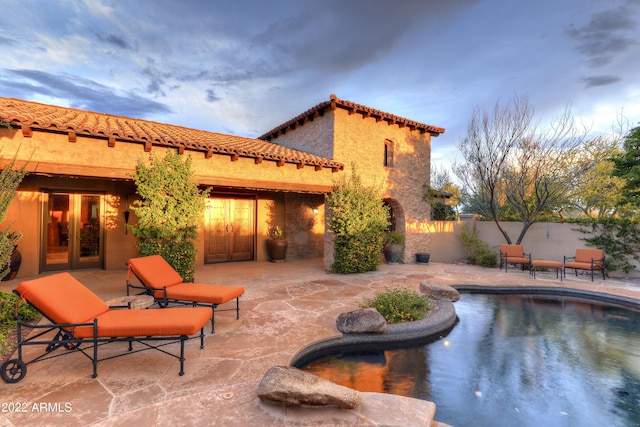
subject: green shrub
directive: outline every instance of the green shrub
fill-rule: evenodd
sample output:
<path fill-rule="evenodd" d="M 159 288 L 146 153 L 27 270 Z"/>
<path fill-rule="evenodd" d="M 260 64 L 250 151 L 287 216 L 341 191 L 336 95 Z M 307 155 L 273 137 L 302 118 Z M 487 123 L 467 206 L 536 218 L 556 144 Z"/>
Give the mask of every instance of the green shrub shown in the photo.
<path fill-rule="evenodd" d="M 391 231 L 387 233 L 385 237 L 384 244 L 404 244 L 406 239 L 405 235 L 402 233 L 395 231 Z"/>
<path fill-rule="evenodd" d="M 13 351 L 13 346 L 6 342 L 17 326 L 17 316 L 21 317 L 22 321 L 29 322 L 34 321 L 40 317 L 39 312 L 20 299 L 16 294 L 0 291 L 0 354 Z"/>
<path fill-rule="evenodd" d="M 381 199 L 381 191 L 375 187 L 363 185 L 354 168 L 351 179 L 344 179 L 336 185 L 327 198 L 327 205 L 329 209 L 328 229 L 335 234 L 334 247 L 334 263 L 331 267 L 331 272 L 347 274 L 371 271 L 375 271 L 380 263 L 385 231 L 389 224 L 389 211 Z"/>
<path fill-rule="evenodd" d="M 495 267 L 497 264 L 497 254 L 491 251 L 489 245 L 478 237 L 478 231 L 476 226 L 474 223 L 471 234 L 465 229 L 462 230 L 461 235 L 463 245 L 467 251 L 467 263 L 474 265 L 480 265 L 484 267 Z"/>
<path fill-rule="evenodd" d="M 139 255 L 144 256 L 159 254 L 176 270 L 185 281 L 192 281 L 195 273 L 197 227 L 201 220 L 209 190 L 200 191 L 197 182 L 192 179 L 191 157 L 183 156 L 170 150 L 161 161 L 152 156 L 149 166 L 142 161 L 138 162 L 134 178 L 136 186 L 136 192 L 141 197 L 132 204 L 131 208 L 138 217 L 137 224 L 130 226 L 137 240 Z"/>
<path fill-rule="evenodd" d="M 477 262 L 477 264 L 483 267 L 496 267 L 497 265 L 497 259 L 498 255 L 496 253 L 492 252 L 482 252 L 481 254 L 480 252 Z"/>
<path fill-rule="evenodd" d="M 335 273 L 348 274 L 360 273 L 370 271 L 375 271 L 380 263 L 380 251 L 382 247 L 382 235 L 375 233 L 366 231 L 356 235 L 345 237 L 337 237 L 334 242 L 334 262 L 330 270 Z"/>
<path fill-rule="evenodd" d="M 360 306 L 363 308 L 375 308 L 386 320 L 390 324 L 415 321 L 427 317 L 432 306 L 432 300 L 425 296 L 414 291 L 402 288 L 391 288 L 384 292 L 376 292 L 374 298 L 366 299 Z"/>

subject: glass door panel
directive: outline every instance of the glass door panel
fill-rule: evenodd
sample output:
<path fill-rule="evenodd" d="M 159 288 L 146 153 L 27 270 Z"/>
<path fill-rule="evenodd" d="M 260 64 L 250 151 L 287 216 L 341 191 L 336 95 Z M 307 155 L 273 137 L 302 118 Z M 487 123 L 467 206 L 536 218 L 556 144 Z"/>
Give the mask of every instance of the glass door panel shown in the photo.
<path fill-rule="evenodd" d="M 61 269 L 67 269 L 70 264 L 69 249 L 69 220 L 70 194 L 49 193 L 46 205 L 47 209 L 45 221 L 46 227 L 46 238 L 45 265 L 57 266 Z"/>
<path fill-rule="evenodd" d="M 74 258 L 75 263 L 78 264 L 78 268 L 86 268 L 88 263 L 94 264 L 99 263 L 100 257 L 100 240 L 101 228 L 100 224 L 101 212 L 100 206 L 101 196 L 97 195 L 77 195 L 79 198 L 79 221 L 78 225 L 79 231 L 79 250 Z"/>
<path fill-rule="evenodd" d="M 98 268 L 102 266 L 102 238 L 103 232 L 102 228 L 103 196 L 94 194 L 83 194 L 55 192 L 44 193 L 45 200 L 44 221 L 45 236 L 43 238 L 45 251 L 42 260 L 42 271 L 67 270 L 85 268 Z"/>

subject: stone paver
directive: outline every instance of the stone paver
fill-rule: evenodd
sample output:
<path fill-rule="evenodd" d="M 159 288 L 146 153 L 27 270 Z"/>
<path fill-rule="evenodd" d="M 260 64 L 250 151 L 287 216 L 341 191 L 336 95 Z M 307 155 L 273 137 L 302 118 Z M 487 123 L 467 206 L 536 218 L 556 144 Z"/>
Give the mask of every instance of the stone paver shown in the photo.
<path fill-rule="evenodd" d="M 340 313 L 356 309 L 362 300 L 391 285 L 402 285 L 418 290 L 421 281 L 452 285 L 564 287 L 624 296 L 640 300 L 640 285 L 613 279 L 591 283 L 589 277 L 568 275 L 563 283 L 553 274 L 540 273 L 535 280 L 528 273 L 515 269 L 508 272 L 460 264 L 438 264 L 381 265 L 379 271 L 354 275 L 326 274 L 320 259 L 277 263 L 250 262 L 209 265 L 197 269 L 196 282 L 246 286 L 246 293 L 241 299 L 240 320 L 236 320 L 234 311 L 216 314 L 216 333 L 207 333 L 204 349 L 200 349 L 196 339 L 186 344 L 185 376 L 178 376 L 178 361 L 153 350 L 102 362 L 98 366 L 99 377 L 91 379 L 91 363 L 82 354 L 73 354 L 29 365 L 26 377 L 17 384 L 0 384 L 0 403 L 25 403 L 26 413 L 0 412 L 0 426 L 43 426 L 194 425 L 248 426 L 257 425 L 282 426 L 332 425 L 368 426 L 380 423 L 390 425 L 408 420 L 419 423 L 419 414 L 432 406 L 428 402 L 388 395 L 371 394 L 365 398 L 366 405 L 353 411 L 334 408 L 292 408 L 260 401 L 256 393 L 261 378 L 270 367 L 289 364 L 299 351 L 315 342 L 340 336 L 334 323 Z M 87 271 L 73 271 L 74 276 L 106 300 L 124 295 L 126 271 Z M 19 283 L 15 280 L 0 284 L 0 289 L 11 290 Z M 383 411 L 384 419 L 376 408 L 381 405 L 401 411 Z"/>

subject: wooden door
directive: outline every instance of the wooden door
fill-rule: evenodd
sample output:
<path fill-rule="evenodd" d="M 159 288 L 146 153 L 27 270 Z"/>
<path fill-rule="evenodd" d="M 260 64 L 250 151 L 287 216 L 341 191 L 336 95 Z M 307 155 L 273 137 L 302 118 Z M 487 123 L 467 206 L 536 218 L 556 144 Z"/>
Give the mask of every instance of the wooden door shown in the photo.
<path fill-rule="evenodd" d="M 254 259 L 255 237 L 255 198 L 236 198 L 214 197 L 208 199 L 205 217 L 205 263 L 252 260 Z"/>

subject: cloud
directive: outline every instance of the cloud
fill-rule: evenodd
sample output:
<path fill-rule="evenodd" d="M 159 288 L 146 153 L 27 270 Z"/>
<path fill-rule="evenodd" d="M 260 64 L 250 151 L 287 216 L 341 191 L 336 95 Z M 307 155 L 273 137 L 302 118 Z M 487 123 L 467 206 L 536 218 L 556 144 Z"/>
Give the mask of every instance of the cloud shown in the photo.
<path fill-rule="evenodd" d="M 98 33 L 94 33 L 99 40 L 120 49 L 129 50 L 134 50 L 134 47 L 124 38 L 113 34 L 103 35 Z"/>
<path fill-rule="evenodd" d="M 216 95 L 215 91 L 212 89 L 208 89 L 206 92 L 206 98 L 208 102 L 216 102 L 220 100 L 220 97 Z"/>
<path fill-rule="evenodd" d="M 600 75 L 598 76 L 589 76 L 581 77 L 580 80 L 585 83 L 585 88 L 610 85 L 618 82 L 622 80 L 620 77 L 611 75 Z"/>
<path fill-rule="evenodd" d="M 567 34 L 578 42 L 576 50 L 585 56 L 590 67 L 600 67 L 611 63 L 619 53 L 624 52 L 638 45 L 635 32 L 637 24 L 633 17 L 634 10 L 626 6 L 621 6 L 617 8 L 593 14 L 587 25 L 578 28 L 573 25 L 569 26 Z M 632 35 L 627 36 L 628 32 Z"/>
<path fill-rule="evenodd" d="M 0 77 L 0 92 L 10 92 L 12 96 L 23 99 L 32 99 L 36 96 L 52 97 L 69 100 L 70 106 L 75 108 L 131 117 L 145 118 L 158 113 L 171 113 L 171 109 L 166 105 L 140 96 L 132 90 L 117 95 L 112 88 L 100 84 L 94 81 L 64 74 L 53 74 L 37 70 L 11 69 L 3 71 L 13 77 L 9 78 Z"/>
<path fill-rule="evenodd" d="M 12 38 L 4 37 L 0 35 L 0 46 L 13 46 L 17 45 L 17 42 L 13 39 Z"/>

